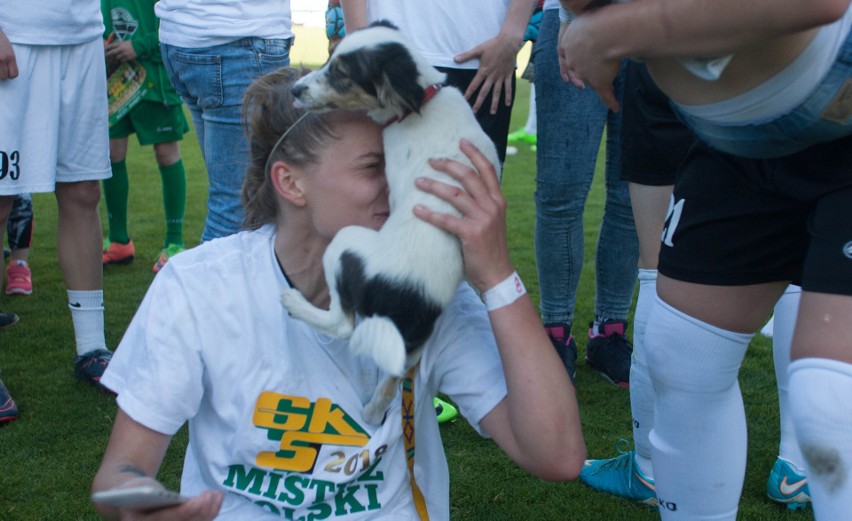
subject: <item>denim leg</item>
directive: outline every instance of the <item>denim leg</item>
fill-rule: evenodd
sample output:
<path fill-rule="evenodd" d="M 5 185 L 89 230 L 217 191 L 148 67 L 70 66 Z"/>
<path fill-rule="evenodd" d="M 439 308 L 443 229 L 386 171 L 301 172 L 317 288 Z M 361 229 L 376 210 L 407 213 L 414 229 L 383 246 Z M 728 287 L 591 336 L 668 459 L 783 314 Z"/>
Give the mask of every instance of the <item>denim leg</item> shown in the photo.
<path fill-rule="evenodd" d="M 563 82 L 560 76 L 556 48 L 559 25 L 558 10 L 548 10 L 544 12 L 538 39 L 534 49 L 536 108 L 538 131 L 537 154 L 535 248 L 540 290 L 540 311 L 544 322 L 573 322 L 576 293 L 583 264 L 584 241 L 583 224 L 583 212 L 593 177 L 607 112 L 595 93 L 590 90 L 581 90 Z"/>
<path fill-rule="evenodd" d="M 596 251 L 595 261 L 596 273 L 596 293 L 595 312 L 598 316 L 624 320 L 628 315 L 638 274 L 638 237 L 635 229 L 629 192 L 628 183 L 620 178 L 621 168 L 621 113 L 610 112 L 607 121 L 606 166 L 606 199 Z M 616 95 L 622 100 L 623 86 L 623 73 L 616 80 Z"/>
<path fill-rule="evenodd" d="M 240 230 L 243 220 L 243 211 L 240 201 L 240 193 L 249 157 L 249 149 L 242 125 L 241 112 L 243 97 L 252 80 L 289 64 L 290 40 L 245 38 L 226 44 L 208 48 L 186 49 L 162 44 L 164 63 L 174 86 L 190 109 L 209 177 L 208 212 L 201 240 L 205 241 L 232 234 Z"/>

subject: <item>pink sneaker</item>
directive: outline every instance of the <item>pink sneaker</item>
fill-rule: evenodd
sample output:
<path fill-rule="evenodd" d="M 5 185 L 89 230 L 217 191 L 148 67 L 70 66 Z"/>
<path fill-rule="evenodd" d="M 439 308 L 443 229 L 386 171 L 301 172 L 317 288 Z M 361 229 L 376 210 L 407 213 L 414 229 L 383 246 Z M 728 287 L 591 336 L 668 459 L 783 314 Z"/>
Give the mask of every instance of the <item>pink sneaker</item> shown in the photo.
<path fill-rule="evenodd" d="M 32 295 L 32 289 L 31 272 L 26 261 L 20 260 L 13 260 L 6 270 L 7 282 L 5 291 L 7 295 Z"/>

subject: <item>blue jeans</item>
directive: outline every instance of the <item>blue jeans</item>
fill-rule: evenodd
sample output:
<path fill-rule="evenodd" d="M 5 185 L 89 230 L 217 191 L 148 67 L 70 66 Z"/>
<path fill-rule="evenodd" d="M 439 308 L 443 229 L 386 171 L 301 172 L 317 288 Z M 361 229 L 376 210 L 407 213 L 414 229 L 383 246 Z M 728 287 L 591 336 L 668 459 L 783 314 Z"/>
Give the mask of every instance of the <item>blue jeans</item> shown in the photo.
<path fill-rule="evenodd" d="M 679 116 L 696 134 L 699 138 L 718 150 L 743 157 L 760 158 L 780 157 L 802 150 L 816 143 L 838 139 L 852 134 L 852 117 L 849 113 L 848 99 L 852 92 L 852 31 L 844 42 L 834 64 L 817 88 L 803 103 L 787 114 L 766 122 L 741 125 L 725 125 L 707 121 L 685 113 L 673 104 Z M 839 94 L 847 99 L 845 109 L 830 119 L 823 118 L 823 114 L 832 102 Z M 845 93 L 840 94 L 842 88 Z"/>
<path fill-rule="evenodd" d="M 208 212 L 201 240 L 205 241 L 232 234 L 240 230 L 243 220 L 243 211 L 240 199 L 240 193 L 249 159 L 249 147 L 242 123 L 241 113 L 243 97 L 249 85 L 255 78 L 289 65 L 289 53 L 292 40 L 252 38 L 245 38 L 222 45 L 205 48 L 184 48 L 161 44 L 163 60 L 172 84 L 190 111 L 209 177 Z"/>
<path fill-rule="evenodd" d="M 609 112 L 591 89 L 581 90 L 563 82 L 560 76 L 556 48 L 559 26 L 558 9 L 544 11 L 539 35 L 533 50 L 537 119 L 537 155 L 535 247 L 540 289 L 540 310 L 544 323 L 573 322 L 577 288 L 583 266 L 584 246 L 583 214 L 594 173 L 605 123 L 607 127 L 606 158 L 606 199 L 595 259 L 596 281 L 595 313 L 608 318 L 626 319 L 630 308 L 637 275 L 638 245 L 627 182 L 620 180 L 620 114 Z M 619 74 L 615 84 L 617 97 L 621 98 L 623 90 L 623 75 Z"/>

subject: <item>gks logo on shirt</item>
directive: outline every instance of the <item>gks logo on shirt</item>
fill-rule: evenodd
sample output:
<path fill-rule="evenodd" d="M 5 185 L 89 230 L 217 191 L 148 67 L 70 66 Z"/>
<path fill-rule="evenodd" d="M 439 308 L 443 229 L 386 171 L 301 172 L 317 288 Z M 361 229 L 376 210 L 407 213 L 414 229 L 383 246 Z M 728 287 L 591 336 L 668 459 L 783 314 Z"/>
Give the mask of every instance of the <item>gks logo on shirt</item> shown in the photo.
<path fill-rule="evenodd" d="M 369 438 L 367 434 L 343 409 L 326 398 L 319 398 L 313 404 L 308 398 L 287 395 L 266 391 L 258 398 L 253 417 L 254 426 L 268 430 L 268 439 L 280 441 L 279 450 L 275 452 L 260 452 L 255 461 L 260 466 L 288 471 L 311 473 L 315 465 L 320 446 L 324 444 L 362 447 L 367 444 Z"/>

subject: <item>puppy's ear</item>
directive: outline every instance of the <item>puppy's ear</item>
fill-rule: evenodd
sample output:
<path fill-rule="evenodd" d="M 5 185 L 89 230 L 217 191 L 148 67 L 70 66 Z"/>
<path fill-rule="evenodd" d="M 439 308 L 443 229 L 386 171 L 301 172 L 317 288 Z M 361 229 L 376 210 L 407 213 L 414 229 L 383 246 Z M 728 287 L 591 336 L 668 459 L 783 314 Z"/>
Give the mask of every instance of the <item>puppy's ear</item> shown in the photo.
<path fill-rule="evenodd" d="M 425 90 L 416 82 L 419 74 L 415 63 L 407 49 L 401 43 L 389 42 L 376 45 L 360 52 L 353 52 L 339 57 L 345 64 L 345 68 L 348 72 L 349 79 L 370 95 L 375 97 L 382 107 L 390 108 L 400 114 L 410 110 L 418 113 Z"/>
<path fill-rule="evenodd" d="M 419 112 L 424 96 L 424 90 L 417 81 L 420 74 L 412 56 L 404 45 L 394 42 L 382 44 L 379 48 L 379 54 L 383 55 L 384 64 L 384 82 L 377 83 L 378 96 L 381 103 L 387 106 L 398 106 L 407 111 Z"/>

